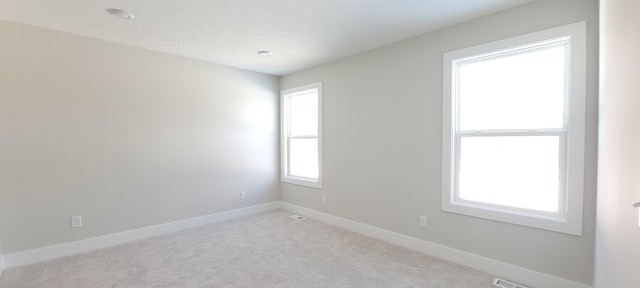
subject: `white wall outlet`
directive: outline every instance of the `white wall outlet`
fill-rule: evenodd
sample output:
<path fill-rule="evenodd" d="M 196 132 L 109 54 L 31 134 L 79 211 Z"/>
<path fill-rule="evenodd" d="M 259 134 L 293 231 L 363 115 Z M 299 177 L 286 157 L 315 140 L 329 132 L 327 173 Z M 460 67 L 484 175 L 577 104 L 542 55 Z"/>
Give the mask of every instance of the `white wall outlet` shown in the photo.
<path fill-rule="evenodd" d="M 81 216 L 75 216 L 71 217 L 71 227 L 74 228 L 78 228 L 82 226 L 82 220 Z"/>
<path fill-rule="evenodd" d="M 327 199 L 326 195 L 323 195 L 322 198 L 322 204 L 326 204 L 325 205 L 327 204 Z"/>
<path fill-rule="evenodd" d="M 240 194 L 240 198 L 241 200 L 245 200 L 246 198 L 246 191 L 241 191 Z"/>
<path fill-rule="evenodd" d="M 428 222 L 428 218 L 425 216 L 420 216 L 420 220 L 419 223 L 420 227 L 425 228 L 427 228 Z"/>

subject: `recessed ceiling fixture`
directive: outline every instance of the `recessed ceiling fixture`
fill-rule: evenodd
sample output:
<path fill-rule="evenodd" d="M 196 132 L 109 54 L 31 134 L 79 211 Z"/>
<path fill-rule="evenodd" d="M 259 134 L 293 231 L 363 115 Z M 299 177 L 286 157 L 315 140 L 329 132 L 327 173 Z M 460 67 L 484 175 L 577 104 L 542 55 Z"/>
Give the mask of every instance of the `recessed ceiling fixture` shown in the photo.
<path fill-rule="evenodd" d="M 119 18 L 127 20 L 131 20 L 135 18 L 135 15 L 127 11 L 119 9 L 108 9 L 107 11 L 114 16 L 115 16 Z"/>
<path fill-rule="evenodd" d="M 262 51 L 258 51 L 257 54 L 264 57 L 268 57 L 272 55 L 272 52 L 265 50 L 260 50 Z"/>

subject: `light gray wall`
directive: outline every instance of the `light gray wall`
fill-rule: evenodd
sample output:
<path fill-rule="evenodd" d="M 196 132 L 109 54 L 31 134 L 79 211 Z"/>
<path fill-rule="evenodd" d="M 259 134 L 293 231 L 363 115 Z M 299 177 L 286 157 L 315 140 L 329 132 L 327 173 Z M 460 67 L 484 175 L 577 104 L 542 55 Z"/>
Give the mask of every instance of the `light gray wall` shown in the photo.
<path fill-rule="evenodd" d="M 598 175 L 598 193 L 596 241 L 595 287 L 600 288 L 618 287 L 623 288 L 639 287 L 640 247 L 639 208 L 633 208 L 631 204 L 640 200 L 640 131 L 637 126 L 640 121 L 640 83 L 637 78 L 640 73 L 640 57 L 637 50 L 640 45 L 637 29 L 640 25 L 640 19 L 637 14 L 640 9 L 640 2 L 623 0 L 600 1 L 601 24 L 600 85 L 600 121 Z"/>
<path fill-rule="evenodd" d="M 320 190 L 282 183 L 281 189 L 284 201 L 378 227 L 578 282 L 590 284 L 593 276 L 597 121 L 597 33 L 598 27 L 597 0 L 554 1 L 537 1 L 523 6 L 331 63 L 281 77 L 281 88 L 285 89 L 318 81 L 323 81 L 324 137 L 324 189 Z M 587 119 L 584 218 L 584 229 L 581 237 L 442 212 L 441 205 L 442 54 L 445 52 L 579 21 L 588 21 Z M 429 216 L 429 229 L 418 228 L 418 215 Z M 327 195 L 327 205 L 320 204 L 323 193 Z"/>
<path fill-rule="evenodd" d="M 279 200 L 278 120 L 279 83 L 277 77 L 225 67 L 78 36 L 6 22 L 0 22 L 0 188 L 0 231 L 3 253 L 10 253 L 204 215 Z M 83 216 L 84 228 L 70 229 L 70 216 Z M 247 190 L 248 199 L 240 202 L 238 193 Z"/>

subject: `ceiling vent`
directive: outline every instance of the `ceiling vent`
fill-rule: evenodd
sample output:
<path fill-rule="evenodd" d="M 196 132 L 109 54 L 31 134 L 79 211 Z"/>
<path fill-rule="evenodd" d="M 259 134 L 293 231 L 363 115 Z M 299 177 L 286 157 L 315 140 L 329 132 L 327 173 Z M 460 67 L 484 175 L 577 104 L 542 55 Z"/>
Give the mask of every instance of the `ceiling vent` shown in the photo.
<path fill-rule="evenodd" d="M 131 20 L 135 18 L 135 15 L 129 12 L 124 10 L 118 9 L 112 8 L 114 9 L 108 9 L 107 12 L 108 12 L 114 16 L 120 18 L 120 19 Z"/>

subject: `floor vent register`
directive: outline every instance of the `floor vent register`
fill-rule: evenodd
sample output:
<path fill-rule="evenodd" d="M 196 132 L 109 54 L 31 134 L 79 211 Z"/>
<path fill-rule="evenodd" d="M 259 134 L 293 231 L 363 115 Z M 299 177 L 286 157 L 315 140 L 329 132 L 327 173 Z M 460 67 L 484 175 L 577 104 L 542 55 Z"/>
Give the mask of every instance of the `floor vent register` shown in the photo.
<path fill-rule="evenodd" d="M 521 285 L 505 280 L 497 278 L 495 278 L 493 282 L 493 285 L 498 287 L 507 288 L 528 288 L 526 287 Z"/>

